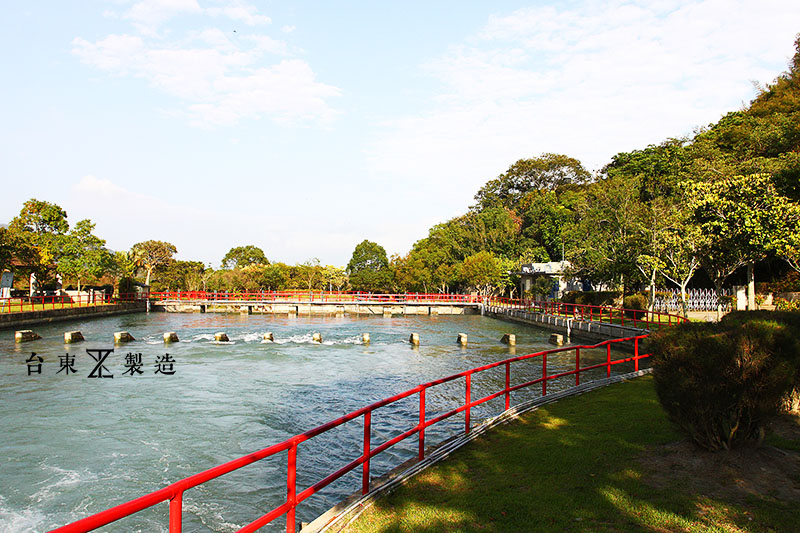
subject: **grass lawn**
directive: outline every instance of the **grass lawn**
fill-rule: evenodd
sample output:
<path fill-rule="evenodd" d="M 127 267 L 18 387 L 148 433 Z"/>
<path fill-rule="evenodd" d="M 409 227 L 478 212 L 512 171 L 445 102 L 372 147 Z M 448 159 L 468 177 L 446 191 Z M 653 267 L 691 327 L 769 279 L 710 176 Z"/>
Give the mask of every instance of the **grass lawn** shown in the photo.
<path fill-rule="evenodd" d="M 800 422 L 796 416 L 783 421 L 790 430 L 768 438 L 766 446 L 713 454 L 697 449 L 672 428 L 658 402 L 650 375 L 547 405 L 507 425 L 495 428 L 437 465 L 422 472 L 392 494 L 374 503 L 346 530 L 352 532 L 533 531 L 800 531 L 800 455 L 796 451 L 800 442 Z"/>

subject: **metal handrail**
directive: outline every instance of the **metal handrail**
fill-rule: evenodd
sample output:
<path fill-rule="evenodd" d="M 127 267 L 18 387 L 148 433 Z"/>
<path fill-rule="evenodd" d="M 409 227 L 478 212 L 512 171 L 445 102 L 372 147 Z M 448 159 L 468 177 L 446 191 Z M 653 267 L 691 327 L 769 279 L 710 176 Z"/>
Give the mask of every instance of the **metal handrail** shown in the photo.
<path fill-rule="evenodd" d="M 370 459 L 392 446 L 416 434 L 418 438 L 418 457 L 421 461 L 425 456 L 425 429 L 464 411 L 465 416 L 464 432 L 468 434 L 471 428 L 471 408 L 504 395 L 506 411 L 510 408 L 510 393 L 520 389 L 541 384 L 543 396 L 547 394 L 547 385 L 549 381 L 568 376 L 575 375 L 575 386 L 580 384 L 581 373 L 606 367 L 606 376 L 610 377 L 612 366 L 633 361 L 635 370 L 639 370 L 639 361 L 651 354 L 639 354 L 639 341 L 648 335 L 639 335 L 632 337 L 608 340 L 597 344 L 565 347 L 515 357 L 481 366 L 426 383 L 374 403 L 279 443 L 183 479 L 154 492 L 53 530 L 62 533 L 86 532 L 123 518 L 162 502 L 169 501 L 169 533 L 181 532 L 183 493 L 187 490 L 267 457 L 286 451 L 288 455 L 287 468 L 287 500 L 238 531 L 243 532 L 254 531 L 281 516 L 286 514 L 286 532 L 295 532 L 295 512 L 297 505 L 358 466 L 362 467 L 362 494 L 368 494 L 370 487 Z M 298 445 L 332 429 L 362 417 L 364 434 L 362 453 L 359 457 L 312 485 L 298 492 L 296 482 Z M 372 411 L 414 395 L 418 395 L 419 409 L 419 421 L 415 426 L 374 447 L 371 441 L 371 427 Z M 465 399 L 462 405 L 430 419 L 426 418 L 426 392 L 429 388 L 461 378 L 465 379 Z M 472 400 L 472 375 L 501 366 L 505 366 L 505 387 L 482 398 Z M 541 358 L 541 378 L 511 386 L 511 364 L 534 358 Z M 547 374 L 547 359 L 551 354 L 575 351 L 575 366 L 573 370 L 552 374 Z M 606 362 L 580 367 L 581 350 L 601 348 L 606 346 Z M 611 345 L 624 342 L 633 343 L 633 356 L 611 360 Z"/>

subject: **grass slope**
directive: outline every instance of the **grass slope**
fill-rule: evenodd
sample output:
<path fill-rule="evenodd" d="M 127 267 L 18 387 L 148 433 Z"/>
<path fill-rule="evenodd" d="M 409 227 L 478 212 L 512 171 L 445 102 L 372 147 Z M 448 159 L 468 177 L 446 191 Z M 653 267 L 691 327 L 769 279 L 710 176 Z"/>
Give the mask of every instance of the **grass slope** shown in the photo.
<path fill-rule="evenodd" d="M 675 443 L 681 439 L 664 416 L 649 376 L 550 404 L 508 425 L 497 428 L 455 453 L 447 460 L 419 474 L 394 493 L 376 502 L 347 529 L 354 532 L 529 531 L 790 531 L 800 529 L 800 512 L 791 479 L 788 498 L 785 491 L 778 496 L 739 489 L 735 478 L 743 474 L 735 469 L 731 475 L 720 479 L 720 455 L 700 451 L 687 443 Z M 687 454 L 700 457 L 693 470 L 684 470 L 658 456 L 683 456 Z"/>

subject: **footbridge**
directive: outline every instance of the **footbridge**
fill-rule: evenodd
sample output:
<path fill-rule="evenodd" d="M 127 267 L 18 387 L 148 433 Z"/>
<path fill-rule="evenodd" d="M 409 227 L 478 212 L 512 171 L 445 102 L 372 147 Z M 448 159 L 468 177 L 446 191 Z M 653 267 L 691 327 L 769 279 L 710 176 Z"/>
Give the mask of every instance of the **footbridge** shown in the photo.
<path fill-rule="evenodd" d="M 288 314 L 293 315 L 376 315 L 381 316 L 404 315 L 459 315 L 481 313 L 484 298 L 476 295 L 450 294 L 381 294 L 361 292 L 299 291 L 219 292 L 193 291 L 173 291 L 169 292 L 155 292 L 150 294 L 151 309 L 169 312 L 194 313 Z"/>

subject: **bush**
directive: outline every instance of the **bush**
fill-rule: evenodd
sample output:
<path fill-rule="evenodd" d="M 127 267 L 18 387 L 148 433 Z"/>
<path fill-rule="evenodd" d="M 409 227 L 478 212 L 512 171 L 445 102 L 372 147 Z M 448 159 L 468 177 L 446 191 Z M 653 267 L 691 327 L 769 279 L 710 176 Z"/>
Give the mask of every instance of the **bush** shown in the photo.
<path fill-rule="evenodd" d="M 652 349 L 655 384 L 659 399 L 670 419 L 698 445 L 712 451 L 727 449 L 747 442 L 760 441 L 765 425 L 778 413 L 797 382 L 800 357 L 800 320 L 793 316 L 779 316 L 773 319 L 774 313 L 756 311 L 732 313 L 719 323 L 687 323 L 651 335 L 649 345 Z"/>
<path fill-rule="evenodd" d="M 130 277 L 124 277 L 119 280 L 118 285 L 118 295 L 121 297 L 129 295 L 135 293 L 134 279 Z"/>
<path fill-rule="evenodd" d="M 614 306 L 622 294 L 617 291 L 571 291 L 565 293 L 562 298 L 563 303 L 569 303 L 585 305 L 594 305 L 596 306 L 607 305 Z"/>
<path fill-rule="evenodd" d="M 623 308 L 626 309 L 625 314 L 626 317 L 641 319 L 646 318 L 646 312 L 648 304 L 648 297 L 642 294 L 635 294 L 627 296 L 623 300 Z M 643 312 L 636 312 L 641 311 Z"/>

